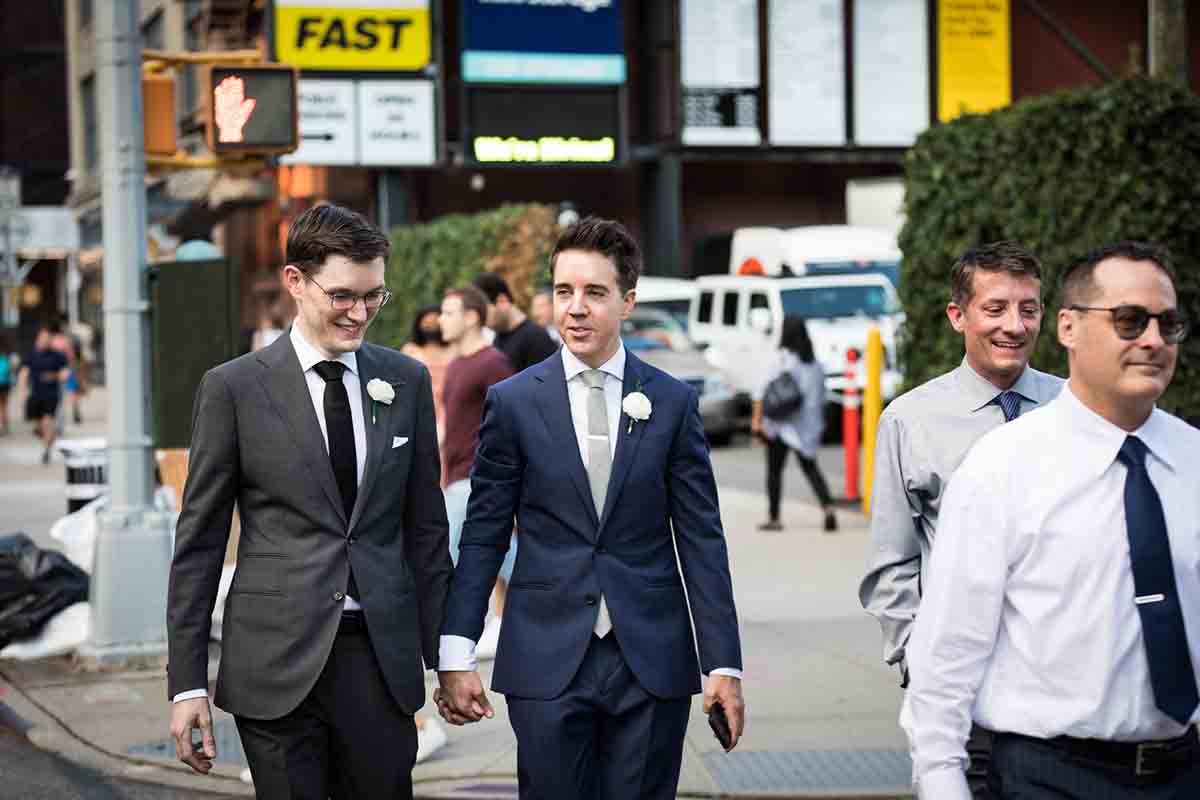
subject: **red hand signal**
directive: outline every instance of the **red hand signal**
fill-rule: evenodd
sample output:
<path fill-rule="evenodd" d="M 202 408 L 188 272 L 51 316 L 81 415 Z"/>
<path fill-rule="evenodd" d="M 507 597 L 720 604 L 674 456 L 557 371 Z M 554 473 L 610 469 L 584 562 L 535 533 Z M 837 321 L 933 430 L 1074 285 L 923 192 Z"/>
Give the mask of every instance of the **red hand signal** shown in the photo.
<path fill-rule="evenodd" d="M 214 117 L 218 130 L 218 141 L 222 143 L 236 143 L 244 141 L 243 129 L 256 107 L 256 100 L 245 97 L 244 80 L 231 75 L 222 80 L 214 90 Z"/>

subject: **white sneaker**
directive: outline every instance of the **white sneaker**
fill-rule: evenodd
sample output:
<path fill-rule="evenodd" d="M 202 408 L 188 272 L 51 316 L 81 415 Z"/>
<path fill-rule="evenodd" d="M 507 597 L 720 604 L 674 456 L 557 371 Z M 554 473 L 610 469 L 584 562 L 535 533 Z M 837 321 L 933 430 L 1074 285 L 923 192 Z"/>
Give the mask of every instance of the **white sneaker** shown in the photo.
<path fill-rule="evenodd" d="M 502 618 L 493 616 L 488 621 L 476 646 L 475 655 L 478 660 L 494 659 L 497 650 Z"/>
<path fill-rule="evenodd" d="M 434 718 L 426 718 L 423 727 L 417 729 L 417 736 L 418 744 L 416 756 L 416 763 L 421 763 L 446 745 L 448 740 L 444 729 Z"/>

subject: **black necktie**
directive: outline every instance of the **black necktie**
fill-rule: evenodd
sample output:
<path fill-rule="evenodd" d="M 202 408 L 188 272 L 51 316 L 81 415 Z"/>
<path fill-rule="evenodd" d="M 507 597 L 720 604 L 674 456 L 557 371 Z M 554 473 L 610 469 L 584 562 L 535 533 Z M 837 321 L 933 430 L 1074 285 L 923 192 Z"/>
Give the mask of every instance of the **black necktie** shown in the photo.
<path fill-rule="evenodd" d="M 1117 456 L 1128 469 L 1124 492 L 1126 522 L 1137 607 L 1140 615 L 1151 681 L 1157 706 L 1167 715 L 1182 725 L 1187 725 L 1200 700 L 1188 646 L 1180 602 L 1177 591 L 1165 518 L 1159 496 L 1150 479 L 1145 464 L 1146 446 L 1139 438 L 1127 436 Z"/>
<path fill-rule="evenodd" d="M 1013 391 L 1005 391 L 994 397 L 994 402 L 1000 406 L 1005 418 L 1005 422 L 1009 422 L 1018 417 L 1021 412 L 1021 396 L 1017 393 Z"/>
<path fill-rule="evenodd" d="M 348 394 L 342 377 L 347 365 L 334 361 L 322 361 L 314 365 L 313 369 L 325 382 L 323 404 L 327 435 L 329 456 L 348 524 L 357 498 L 357 462 L 354 432 Z M 359 597 L 352 571 L 349 576 L 347 592 L 352 597 Z"/>

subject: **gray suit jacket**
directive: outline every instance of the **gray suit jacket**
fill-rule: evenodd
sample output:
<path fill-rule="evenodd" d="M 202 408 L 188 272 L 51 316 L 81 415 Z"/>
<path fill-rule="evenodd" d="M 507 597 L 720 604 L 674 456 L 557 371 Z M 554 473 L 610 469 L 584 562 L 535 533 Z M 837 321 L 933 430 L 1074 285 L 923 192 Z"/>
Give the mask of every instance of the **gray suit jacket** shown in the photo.
<path fill-rule="evenodd" d="M 332 647 L 340 620 L 349 567 L 352 563 L 372 645 L 392 695 L 405 713 L 414 713 L 424 702 L 423 666 L 436 669 L 439 631 L 451 571 L 430 378 L 423 365 L 393 350 L 365 343 L 357 355 L 368 440 L 365 471 L 351 518 L 347 521 L 318 421 L 290 337 L 284 334 L 265 350 L 224 363 L 205 374 L 196 399 L 188 476 L 177 530 L 168 597 L 169 695 L 206 686 L 209 628 L 235 502 L 242 522 L 237 567 L 225 607 L 222 648 L 215 703 L 234 714 L 259 719 L 276 719 L 295 709 L 316 683 Z M 378 404 L 371 422 L 372 401 L 364 388 L 373 377 L 392 383 L 396 397 L 390 405 Z"/>

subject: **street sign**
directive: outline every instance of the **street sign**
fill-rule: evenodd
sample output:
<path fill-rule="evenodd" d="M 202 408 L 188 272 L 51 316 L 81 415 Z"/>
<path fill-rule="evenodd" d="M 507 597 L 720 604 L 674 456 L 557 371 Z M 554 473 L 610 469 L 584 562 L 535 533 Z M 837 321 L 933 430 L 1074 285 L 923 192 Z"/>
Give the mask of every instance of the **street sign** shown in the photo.
<path fill-rule="evenodd" d="M 28 258 L 64 257 L 67 253 L 78 250 L 80 246 L 79 226 L 73 210 L 67 207 L 47 206 L 32 206 L 13 209 L 9 225 L 13 251 Z M 4 248 L 4 240 L 0 237 L 0 249 Z"/>
<path fill-rule="evenodd" d="M 430 166 L 436 162 L 436 129 L 434 109 L 434 84 L 429 81 L 363 81 L 358 84 L 360 118 L 358 134 L 360 163 L 366 165 L 387 165 Z"/>
<path fill-rule="evenodd" d="M 425 0 L 274 0 L 274 55 L 277 60 L 308 70 L 343 71 L 418 71 L 430 64 L 432 53 L 432 31 L 430 1 Z"/>
<path fill-rule="evenodd" d="M 216 156 L 232 156 L 278 154 L 295 151 L 297 144 L 297 99 L 298 71 L 293 67 L 277 64 L 210 64 L 206 69 L 205 130 L 207 147 Z"/>
<path fill-rule="evenodd" d="M 303 164 L 318 165 L 353 165 L 357 163 L 357 117 L 355 83 L 349 80 L 322 80 L 301 78 L 299 85 L 299 148 L 292 153 L 280 157 L 279 163 L 289 165 Z"/>

